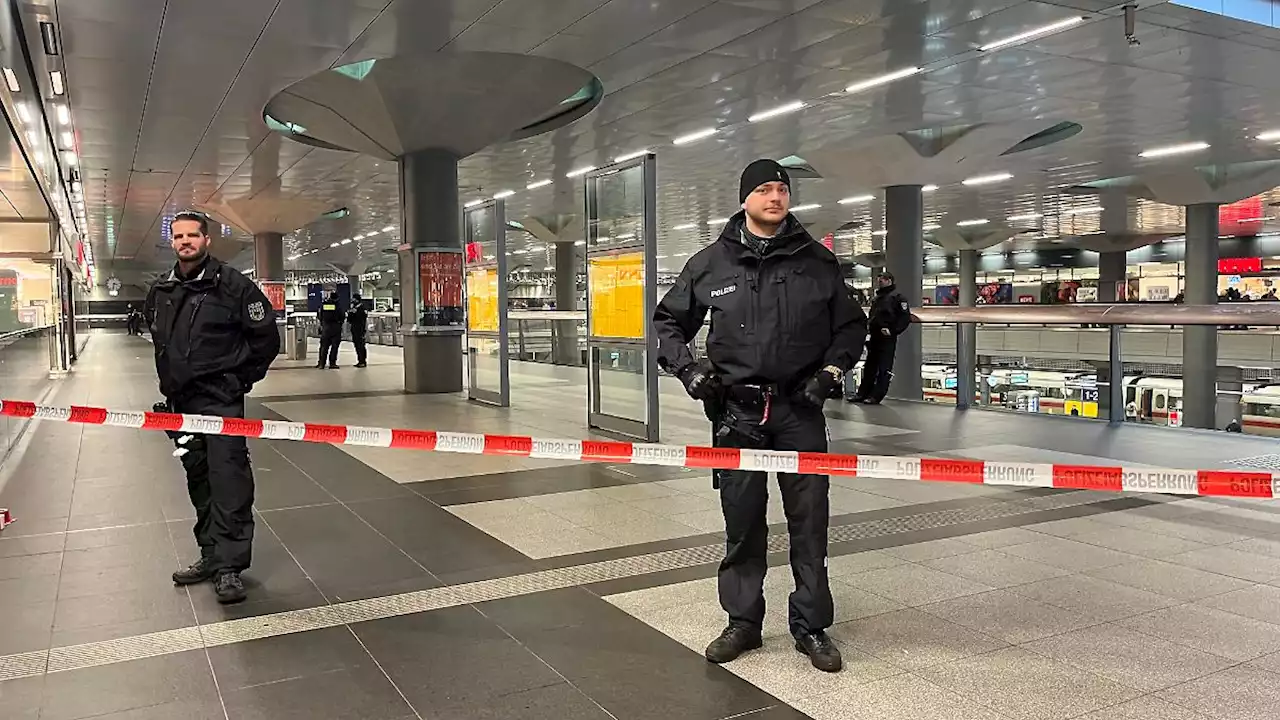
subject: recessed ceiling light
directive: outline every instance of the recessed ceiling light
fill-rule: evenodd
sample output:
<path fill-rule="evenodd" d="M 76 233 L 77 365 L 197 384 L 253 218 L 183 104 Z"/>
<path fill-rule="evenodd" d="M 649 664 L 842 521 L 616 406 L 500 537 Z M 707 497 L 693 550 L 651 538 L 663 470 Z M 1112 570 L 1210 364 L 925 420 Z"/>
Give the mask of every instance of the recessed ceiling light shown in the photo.
<path fill-rule="evenodd" d="M 1272 130 L 1261 133 L 1255 137 L 1260 141 L 1280 141 L 1280 129 L 1276 130 Z"/>
<path fill-rule="evenodd" d="M 1013 178 L 1011 173 L 1004 172 L 972 177 L 963 181 L 963 185 L 970 186 L 983 185 L 1001 182 Z"/>
<path fill-rule="evenodd" d="M 69 125 L 71 121 L 71 115 L 68 106 L 64 104 L 58 104 L 56 107 L 56 113 L 59 123 L 63 125 Z"/>
<path fill-rule="evenodd" d="M 875 200 L 875 195 L 868 194 L 868 195 L 855 196 L 842 199 L 838 201 L 838 204 L 850 204 L 868 202 Z"/>
<path fill-rule="evenodd" d="M 570 171 L 565 174 L 565 176 L 570 178 L 579 176 L 585 174 L 594 170 L 596 168 L 593 166 L 587 166 Z"/>
<path fill-rule="evenodd" d="M 72 132 L 68 131 L 65 131 L 60 134 L 61 141 L 64 148 L 72 148 L 74 145 L 74 136 Z"/>
<path fill-rule="evenodd" d="M 65 89 L 63 75 L 60 70 L 55 70 L 50 72 L 51 84 L 52 89 L 55 95 L 60 96 L 65 93 Z"/>
<path fill-rule="evenodd" d="M 614 160 L 615 163 L 620 163 L 635 159 L 643 156 L 650 152 L 648 148 L 640 150 L 617 157 Z"/>
<path fill-rule="evenodd" d="M 688 223 L 679 225 L 672 227 L 673 230 L 687 230 L 696 227 L 696 224 L 692 223 Z"/>
<path fill-rule="evenodd" d="M 874 236 L 883 236 L 887 235 L 887 230 L 877 230 L 870 233 Z"/>
<path fill-rule="evenodd" d="M 504 190 L 493 195 L 493 199 L 502 199 L 514 195 L 516 191 L 510 190 Z"/>
<path fill-rule="evenodd" d="M 12 69 L 8 67 L 3 67 L 3 73 L 7 86 L 11 93 L 15 93 L 20 92 L 20 86 L 16 75 Z"/>
<path fill-rule="evenodd" d="M 973 219 L 957 222 L 956 225 L 961 227 L 982 225 L 987 224 L 990 220 L 983 218 L 978 219 Z"/>
<path fill-rule="evenodd" d="M 922 231 L 930 231 L 940 229 L 942 225 L 936 224 L 927 224 L 922 226 Z"/>
<path fill-rule="evenodd" d="M 1067 28 L 1083 22 L 1085 18 L 1081 16 L 1076 16 L 1030 30 L 980 46 L 979 50 L 984 52 L 1003 47 L 1035 37 Z"/>
<path fill-rule="evenodd" d="M 706 224 L 710 226 L 721 225 L 727 223 L 729 220 L 729 218 L 716 218 L 707 221 Z"/>
<path fill-rule="evenodd" d="M 791 208 L 791 212 L 803 212 L 820 208 L 822 206 L 819 204 L 807 204 L 803 205 L 797 206 Z"/>
<path fill-rule="evenodd" d="M 1008 217 L 1007 220 L 1011 222 L 1017 222 L 1033 220 L 1043 217 L 1043 215 L 1039 213 L 1030 213 L 1026 214 L 1018 215 Z"/>
<path fill-rule="evenodd" d="M 881 85 L 916 74 L 920 72 L 920 68 L 916 67 L 910 67 L 853 84 L 847 87 L 845 93 L 855 93 Z"/>
<path fill-rule="evenodd" d="M 585 246 L 586 242 L 586 241 L 582 240 L 578 240 L 574 242 L 575 247 L 576 246 Z"/>
<path fill-rule="evenodd" d="M 709 128 L 698 131 L 676 138 L 673 142 L 674 145 L 682 145 L 694 142 L 711 136 L 719 132 L 718 128 Z"/>
<path fill-rule="evenodd" d="M 330 248 L 335 248 L 339 247 L 341 243 L 337 242 L 333 242 L 335 243 L 331 243 Z"/>
<path fill-rule="evenodd" d="M 748 117 L 748 122 L 755 123 L 767 120 L 776 117 L 803 109 L 807 104 L 803 101 L 795 101 L 764 111 L 754 114 Z"/>
<path fill-rule="evenodd" d="M 924 185 L 921 190 L 925 193 L 932 192 L 936 191 L 939 186 L 934 184 L 930 184 L 928 185 Z"/>
<path fill-rule="evenodd" d="M 393 231 L 394 229 L 395 231 L 395 226 L 393 225 L 388 225 L 382 229 L 382 232 L 388 233 Z"/>
<path fill-rule="evenodd" d="M 1146 158 L 1153 158 L 1188 153 L 1200 151 L 1210 148 L 1209 144 L 1205 142 L 1191 142 L 1177 145 L 1155 148 L 1139 153 L 1139 157 Z"/>
<path fill-rule="evenodd" d="M 464 204 L 464 207 L 470 208 L 481 204 L 485 201 L 481 199 L 476 199 L 468 202 Z"/>
<path fill-rule="evenodd" d="M 527 185 L 526 188 L 529 190 L 533 190 L 550 185 L 553 181 L 550 179 L 545 179 L 543 180 L 534 182 Z"/>
<path fill-rule="evenodd" d="M 1069 216 L 1073 215 L 1099 213 L 1102 211 L 1102 207 L 1098 206 L 1092 206 L 1088 207 L 1063 210 L 1060 214 Z"/>

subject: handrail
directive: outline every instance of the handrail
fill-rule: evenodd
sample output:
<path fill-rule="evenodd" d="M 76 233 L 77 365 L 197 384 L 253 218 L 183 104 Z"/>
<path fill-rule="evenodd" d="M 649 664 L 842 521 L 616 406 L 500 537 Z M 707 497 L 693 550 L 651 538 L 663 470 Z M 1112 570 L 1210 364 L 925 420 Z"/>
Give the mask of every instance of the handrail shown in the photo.
<path fill-rule="evenodd" d="M 1195 325 L 1229 326 L 1234 325 L 1257 326 L 1280 326 L 1280 303 L 1265 302 L 1251 302 L 1214 305 L 1165 305 L 1150 307 L 1139 304 L 1012 305 L 988 305 L 973 307 L 945 306 L 929 306 L 912 309 L 912 321 L 921 324 L 965 323 L 1021 325 L 1073 324 L 1148 326 Z"/>
<path fill-rule="evenodd" d="M 44 330 L 56 327 L 54 324 L 46 324 L 44 325 L 36 326 L 6 333 L 0 334 L 0 342 L 18 338 Z"/>

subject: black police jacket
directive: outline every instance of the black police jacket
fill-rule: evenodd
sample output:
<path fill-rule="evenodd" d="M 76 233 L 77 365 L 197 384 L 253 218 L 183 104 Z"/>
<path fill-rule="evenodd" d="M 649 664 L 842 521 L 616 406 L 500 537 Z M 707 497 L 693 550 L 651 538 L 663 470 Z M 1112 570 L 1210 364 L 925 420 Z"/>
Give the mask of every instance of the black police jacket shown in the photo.
<path fill-rule="evenodd" d="M 363 305 L 357 304 L 347 312 L 347 320 L 352 336 L 364 336 L 367 332 L 367 328 L 368 314 Z"/>
<path fill-rule="evenodd" d="M 145 314 L 152 336 L 161 394 L 171 400 L 206 392 L 227 402 L 240 397 L 265 376 L 281 347 L 274 309 L 258 286 L 239 272 L 210 257 L 192 278 L 182 278 L 176 267 L 151 286 L 145 305 Z"/>
<path fill-rule="evenodd" d="M 340 331 L 343 322 L 344 314 L 336 295 L 323 300 L 318 315 L 318 320 L 321 325 L 328 328 Z"/>
<path fill-rule="evenodd" d="M 908 299 L 896 290 L 896 286 L 891 285 L 878 288 L 871 303 L 870 326 L 873 335 L 881 335 L 880 330 L 886 328 L 896 337 L 906 331 L 910 327 L 911 317 Z"/>
<path fill-rule="evenodd" d="M 707 344 L 707 358 L 726 384 L 776 384 L 789 393 L 799 388 L 809 377 L 828 365 L 847 372 L 860 358 L 867 333 L 866 315 L 847 292 L 835 255 L 814 240 L 791 215 L 762 257 L 741 242 L 746 213 L 740 211 L 727 223 L 718 240 L 694 255 L 656 309 L 653 323 L 659 343 L 659 364 L 665 371 L 677 375 L 696 361 L 689 348 L 710 310 L 711 324 Z"/>

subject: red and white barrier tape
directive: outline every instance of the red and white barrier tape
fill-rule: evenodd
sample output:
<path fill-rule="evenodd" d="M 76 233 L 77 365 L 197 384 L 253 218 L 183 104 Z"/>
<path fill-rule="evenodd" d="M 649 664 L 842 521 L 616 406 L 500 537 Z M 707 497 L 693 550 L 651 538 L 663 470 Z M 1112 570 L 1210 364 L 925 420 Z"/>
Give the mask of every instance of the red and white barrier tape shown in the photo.
<path fill-rule="evenodd" d="M 0 400 L 0 415 L 137 429 L 345 445 L 410 449 L 453 453 L 713 469 L 856 476 L 889 479 L 953 482 L 1006 486 L 1272 499 L 1280 497 L 1280 473 L 1221 470 L 1198 470 L 1026 463 L 718 448 L 621 442 L 561 440 L 514 436 L 303 423 L 148 412 L 130 412 L 80 406 L 62 407 L 38 405 L 30 402 Z"/>

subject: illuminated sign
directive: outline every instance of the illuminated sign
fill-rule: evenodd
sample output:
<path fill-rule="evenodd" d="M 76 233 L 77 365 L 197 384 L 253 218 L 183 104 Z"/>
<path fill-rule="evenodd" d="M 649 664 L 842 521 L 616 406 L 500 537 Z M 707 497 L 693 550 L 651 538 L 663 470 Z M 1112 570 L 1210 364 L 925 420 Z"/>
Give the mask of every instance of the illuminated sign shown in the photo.
<path fill-rule="evenodd" d="M 1222 258 L 1218 260 L 1218 274 L 1223 275 L 1237 275 L 1255 273 L 1259 273 L 1263 270 L 1262 258 L 1258 257 L 1251 258 Z"/>

